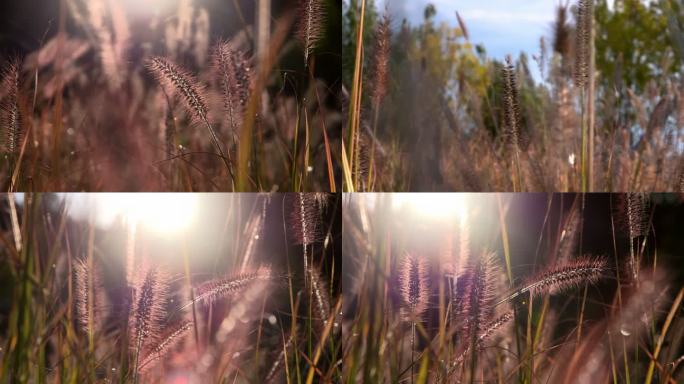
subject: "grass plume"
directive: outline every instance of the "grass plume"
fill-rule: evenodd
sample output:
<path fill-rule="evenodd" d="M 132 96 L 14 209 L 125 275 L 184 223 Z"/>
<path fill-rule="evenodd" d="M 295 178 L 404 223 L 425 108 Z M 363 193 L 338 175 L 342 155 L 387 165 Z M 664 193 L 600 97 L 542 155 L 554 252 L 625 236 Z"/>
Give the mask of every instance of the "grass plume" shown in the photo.
<path fill-rule="evenodd" d="M 158 342 L 149 348 L 147 350 L 141 360 L 139 368 L 139 372 L 144 372 L 162 359 L 166 354 L 183 340 L 183 339 L 193 327 L 194 325 L 192 321 L 184 321 L 179 324 L 170 327 L 170 331 L 167 331 L 164 335 L 159 337 Z"/>
<path fill-rule="evenodd" d="M 297 34 L 304 48 L 304 62 L 308 64 L 311 53 L 317 46 L 324 33 L 323 25 L 326 16 L 324 6 L 321 0 L 301 0 L 299 14 L 300 21 L 297 26 Z"/>
<path fill-rule="evenodd" d="M 76 305 L 78 320 L 82 330 L 87 334 L 96 333 L 102 325 L 102 314 L 104 303 L 102 275 L 98 267 L 94 265 L 90 268 L 86 260 L 79 260 L 74 263 L 74 279 L 76 290 Z M 92 283 L 92 291 L 90 288 Z"/>
<path fill-rule="evenodd" d="M 575 86 L 580 89 L 584 89 L 586 87 L 589 75 L 590 43 L 593 18 L 593 0 L 579 0 L 577 11 L 575 45 L 575 69 L 574 74 Z"/>
<path fill-rule="evenodd" d="M 178 93 L 187 110 L 192 117 L 206 126 L 214 146 L 233 179 L 233 173 L 229 158 L 225 155 L 218 137 L 208 118 L 208 110 L 204 95 L 198 81 L 188 72 L 167 59 L 162 57 L 154 57 L 147 61 L 148 68 L 162 85 Z"/>
<path fill-rule="evenodd" d="M 5 95 L 0 106 L 0 113 L 2 113 L 2 119 L 0 119 L 0 124 L 5 132 L 5 148 L 8 154 L 16 154 L 20 144 L 21 128 L 18 101 L 20 69 L 20 64 L 17 60 L 9 63 L 4 71 L 1 84 Z"/>
<path fill-rule="evenodd" d="M 521 193 L 520 148 L 519 144 L 520 134 L 520 116 L 518 100 L 518 86 L 516 78 L 515 69 L 510 56 L 507 56 L 503 70 L 504 88 L 504 123 L 505 135 L 509 149 L 512 153 L 512 160 L 515 171 L 514 190 Z"/>
<path fill-rule="evenodd" d="M 406 254 L 403 259 L 400 266 L 399 281 L 399 288 L 404 307 L 405 319 L 420 318 L 428 308 L 429 296 L 429 286 L 427 261 L 423 258 L 412 254 Z"/>
<path fill-rule="evenodd" d="M 240 273 L 227 278 L 211 280 L 200 285 L 196 288 L 197 293 L 194 300 L 195 303 L 202 302 L 210 305 L 216 301 L 236 294 L 258 283 L 267 283 L 273 281 L 276 277 L 273 273 L 270 267 L 263 266 L 252 272 Z"/>
<path fill-rule="evenodd" d="M 243 52 L 236 48 L 232 47 L 231 43 L 222 41 L 217 43 L 214 50 L 213 65 L 218 77 L 225 111 L 228 115 L 229 125 L 235 134 L 238 132 L 241 125 L 246 106 L 250 96 L 251 78 L 251 70 L 248 61 Z"/>

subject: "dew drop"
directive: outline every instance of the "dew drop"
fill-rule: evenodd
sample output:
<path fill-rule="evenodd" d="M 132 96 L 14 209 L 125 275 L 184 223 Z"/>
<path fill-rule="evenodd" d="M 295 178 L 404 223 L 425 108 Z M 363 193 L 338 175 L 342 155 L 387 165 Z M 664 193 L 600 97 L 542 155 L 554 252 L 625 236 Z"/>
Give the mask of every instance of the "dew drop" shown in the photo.
<path fill-rule="evenodd" d="M 622 328 L 621 327 L 620 332 L 623 336 L 627 336 L 626 337 L 631 335 L 631 332 L 629 330 Z"/>

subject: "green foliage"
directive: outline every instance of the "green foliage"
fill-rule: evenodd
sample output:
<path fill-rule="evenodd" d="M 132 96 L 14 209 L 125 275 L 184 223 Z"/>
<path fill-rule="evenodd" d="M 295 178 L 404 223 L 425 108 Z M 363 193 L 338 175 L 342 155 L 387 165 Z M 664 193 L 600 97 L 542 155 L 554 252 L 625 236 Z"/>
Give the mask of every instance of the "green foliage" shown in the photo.
<path fill-rule="evenodd" d="M 640 0 L 617 0 L 612 11 L 608 7 L 607 0 L 600 0 L 596 7 L 596 66 L 603 86 L 617 89 L 632 88 L 641 92 L 650 79 L 658 80 L 682 68 L 682 56 L 675 56 L 674 39 L 681 38 L 681 32 L 671 32 L 677 26 L 681 26 L 684 19 L 680 13 L 674 13 L 669 10 L 682 7 L 672 0 L 668 0 L 646 4 Z M 668 19 L 672 26 L 668 35 Z"/>

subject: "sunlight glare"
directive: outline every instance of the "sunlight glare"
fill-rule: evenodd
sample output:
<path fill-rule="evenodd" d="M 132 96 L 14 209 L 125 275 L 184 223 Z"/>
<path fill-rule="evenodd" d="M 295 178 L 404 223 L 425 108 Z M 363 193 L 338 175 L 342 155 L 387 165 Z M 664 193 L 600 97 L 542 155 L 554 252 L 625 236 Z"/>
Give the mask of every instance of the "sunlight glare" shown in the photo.
<path fill-rule="evenodd" d="M 466 197 L 461 194 L 431 193 L 401 193 L 393 195 L 393 205 L 395 209 L 400 209 L 407 207 L 419 214 L 437 219 L 446 219 L 454 217 L 458 217 L 462 220 L 467 216 L 467 210 Z"/>
<path fill-rule="evenodd" d="M 190 193 L 105 193 L 86 196 L 91 201 L 95 214 L 95 220 L 101 225 L 108 225 L 116 219 L 120 218 L 129 222 L 134 222 L 148 230 L 162 234 L 174 234 L 186 229 L 194 222 L 198 205 L 198 195 Z M 72 205 L 78 202 L 71 200 Z"/>

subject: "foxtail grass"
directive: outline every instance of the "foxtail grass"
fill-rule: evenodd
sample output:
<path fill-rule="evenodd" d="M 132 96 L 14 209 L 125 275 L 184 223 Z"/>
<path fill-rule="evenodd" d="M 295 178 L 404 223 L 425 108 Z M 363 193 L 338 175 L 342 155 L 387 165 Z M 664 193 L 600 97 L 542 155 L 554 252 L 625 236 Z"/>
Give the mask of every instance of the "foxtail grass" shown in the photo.
<path fill-rule="evenodd" d="M 512 58 L 508 56 L 503 70 L 504 86 L 504 123 L 505 135 L 509 150 L 512 151 L 512 162 L 515 170 L 514 183 L 514 192 L 522 192 L 522 187 L 520 161 L 520 148 L 519 144 L 520 132 L 520 117 L 518 99 L 518 92 L 515 68 L 512 63 Z"/>
<path fill-rule="evenodd" d="M 230 175 L 232 181 L 234 182 L 233 172 L 230 158 L 225 155 L 221 144 L 217 134 L 208 119 L 208 108 L 201 87 L 195 78 L 185 70 L 173 63 L 169 60 L 162 57 L 154 57 L 148 61 L 148 68 L 156 77 L 161 84 L 180 94 L 182 100 L 189 114 L 199 122 L 205 125 L 210 135 L 213 145 L 224 163 Z"/>
<path fill-rule="evenodd" d="M 304 61 L 308 64 L 311 53 L 317 46 L 323 36 L 324 29 L 325 9 L 322 0 L 301 0 L 299 12 L 299 22 L 297 28 L 297 34 L 304 48 Z"/>

